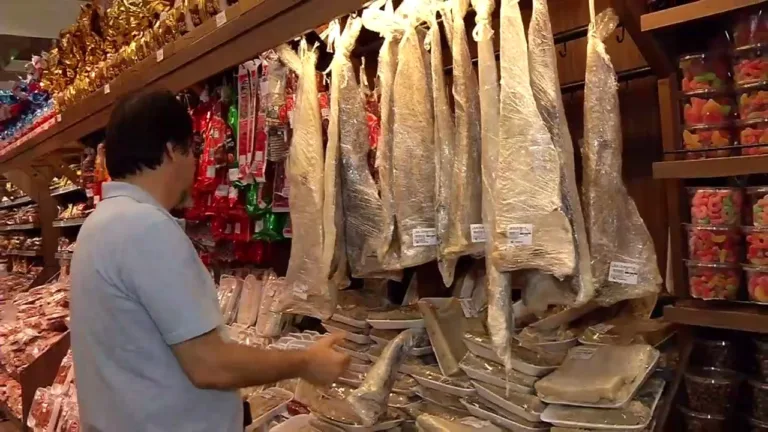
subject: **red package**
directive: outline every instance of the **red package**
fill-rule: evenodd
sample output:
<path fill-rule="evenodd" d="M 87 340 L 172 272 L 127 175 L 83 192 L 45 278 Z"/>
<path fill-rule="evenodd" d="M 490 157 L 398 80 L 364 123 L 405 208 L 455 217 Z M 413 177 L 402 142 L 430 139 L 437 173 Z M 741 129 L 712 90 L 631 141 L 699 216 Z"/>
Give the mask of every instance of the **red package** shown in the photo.
<path fill-rule="evenodd" d="M 58 398 L 50 392 L 49 388 L 38 388 L 34 396 L 27 421 L 27 425 L 31 428 L 33 432 L 47 432 L 52 425 L 55 425 L 58 419 L 61 403 L 61 398 Z"/>

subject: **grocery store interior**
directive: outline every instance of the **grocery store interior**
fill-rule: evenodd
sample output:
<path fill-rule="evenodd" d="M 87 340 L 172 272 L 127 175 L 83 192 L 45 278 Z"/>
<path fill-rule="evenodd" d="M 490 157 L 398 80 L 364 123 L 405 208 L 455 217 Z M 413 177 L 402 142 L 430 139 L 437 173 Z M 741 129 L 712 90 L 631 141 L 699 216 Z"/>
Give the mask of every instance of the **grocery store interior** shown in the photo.
<path fill-rule="evenodd" d="M 230 342 L 266 350 L 307 351 L 328 333 L 344 336 L 334 349 L 349 356 L 349 366 L 326 387 L 297 378 L 240 389 L 246 431 L 423 431 L 427 432 L 636 431 L 670 432 L 768 431 L 768 18 L 763 0 L 0 0 L 0 431 L 86 431 L 70 339 L 71 262 L 78 256 L 78 233 L 103 200 L 111 180 L 104 147 L 111 114 L 124 96 L 157 90 L 171 91 L 191 116 L 196 173 L 185 202 L 171 210 L 215 284 L 223 334 Z M 120 255 L 101 259 L 121 264 Z"/>

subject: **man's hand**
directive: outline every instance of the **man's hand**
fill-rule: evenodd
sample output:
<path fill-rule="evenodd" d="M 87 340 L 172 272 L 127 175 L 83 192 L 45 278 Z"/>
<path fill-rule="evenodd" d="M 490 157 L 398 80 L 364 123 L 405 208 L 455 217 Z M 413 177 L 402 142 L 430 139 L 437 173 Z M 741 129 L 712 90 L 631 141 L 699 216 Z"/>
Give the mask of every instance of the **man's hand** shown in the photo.
<path fill-rule="evenodd" d="M 343 334 L 333 334 L 324 337 L 319 340 L 306 351 L 306 366 L 301 374 L 302 378 L 315 385 L 327 385 L 332 383 L 346 370 L 350 360 L 348 355 L 336 351 L 333 347 L 338 343 L 344 339 Z"/>

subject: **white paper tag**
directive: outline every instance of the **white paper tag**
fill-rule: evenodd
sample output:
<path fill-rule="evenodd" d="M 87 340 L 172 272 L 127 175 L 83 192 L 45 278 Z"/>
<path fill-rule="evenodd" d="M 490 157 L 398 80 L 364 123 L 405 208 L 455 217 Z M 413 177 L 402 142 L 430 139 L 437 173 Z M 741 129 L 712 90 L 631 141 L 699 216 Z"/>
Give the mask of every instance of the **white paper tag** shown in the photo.
<path fill-rule="evenodd" d="M 238 195 L 238 191 L 235 187 L 231 186 L 230 186 L 228 190 L 228 197 L 232 199 L 237 199 Z"/>
<path fill-rule="evenodd" d="M 597 348 L 591 347 L 580 346 L 582 347 L 577 347 L 570 350 L 567 357 L 579 360 L 586 360 L 590 359 L 594 354 Z"/>
<path fill-rule="evenodd" d="M 486 232 L 485 228 L 483 224 L 470 224 L 471 241 L 474 243 L 484 243 L 487 239 Z"/>
<path fill-rule="evenodd" d="M 56 117 L 56 121 L 57 123 L 62 121 L 62 115 L 60 114 L 59 113 Z"/>
<path fill-rule="evenodd" d="M 264 158 L 264 151 L 255 151 L 254 154 L 254 160 L 259 161 L 263 160 Z"/>
<path fill-rule="evenodd" d="M 258 220 L 254 222 L 254 233 L 256 233 L 262 231 L 264 224 L 263 220 Z"/>
<path fill-rule="evenodd" d="M 108 85 L 107 83 L 104 87 L 104 94 L 109 94 L 111 91 L 109 83 Z"/>
<path fill-rule="evenodd" d="M 533 224 L 513 224 L 507 226 L 507 235 L 509 244 L 517 246 L 530 245 L 532 244 L 533 232 Z"/>
<path fill-rule="evenodd" d="M 218 185 L 215 191 L 215 196 L 219 197 L 223 197 L 228 195 L 229 189 L 227 185 Z"/>
<path fill-rule="evenodd" d="M 415 247 L 430 246 L 438 245 L 437 238 L 436 228 L 418 228 L 412 230 L 413 246 Z"/>
<path fill-rule="evenodd" d="M 330 109 L 326 107 L 325 107 L 321 109 L 321 115 L 324 119 L 325 118 L 329 117 L 330 113 Z"/>
<path fill-rule="evenodd" d="M 308 288 L 305 284 L 295 283 L 293 289 L 294 296 L 302 300 L 307 300 L 308 296 Z"/>
<path fill-rule="evenodd" d="M 94 205 L 98 204 L 100 201 L 100 196 L 94 196 L 93 199 Z"/>
<path fill-rule="evenodd" d="M 247 156 L 245 155 L 240 155 L 238 160 L 238 164 L 241 166 L 243 166 L 247 164 Z"/>
<path fill-rule="evenodd" d="M 590 327 L 593 331 L 600 334 L 604 334 L 611 330 L 614 326 L 610 324 L 603 323 L 599 323 Z"/>
<path fill-rule="evenodd" d="M 89 188 L 90 189 L 86 189 L 86 195 L 89 199 L 90 198 L 94 196 L 94 194 L 93 190 Z"/>
<path fill-rule="evenodd" d="M 226 12 L 224 11 L 223 11 L 216 15 L 216 23 L 217 27 L 221 27 L 223 25 L 227 22 Z"/>
<path fill-rule="evenodd" d="M 459 301 L 463 311 L 465 318 L 472 318 L 477 317 L 477 311 L 471 298 L 460 298 Z"/>
<path fill-rule="evenodd" d="M 608 281 L 631 285 L 637 285 L 638 281 L 638 276 L 639 266 L 635 264 L 612 261 L 610 265 Z"/>
<path fill-rule="evenodd" d="M 238 180 L 239 176 L 239 171 L 237 168 L 233 168 L 228 170 L 228 177 L 230 181 L 234 181 Z"/>
<path fill-rule="evenodd" d="M 212 165 L 211 165 L 206 168 L 206 177 L 209 178 L 214 178 L 215 176 L 216 171 L 216 167 Z"/>
<path fill-rule="evenodd" d="M 163 61 L 164 57 L 164 51 L 161 47 L 156 53 L 156 61 L 159 62 Z"/>
<path fill-rule="evenodd" d="M 235 234 L 240 234 L 241 232 L 241 226 L 239 222 L 237 223 L 235 223 L 234 230 Z"/>

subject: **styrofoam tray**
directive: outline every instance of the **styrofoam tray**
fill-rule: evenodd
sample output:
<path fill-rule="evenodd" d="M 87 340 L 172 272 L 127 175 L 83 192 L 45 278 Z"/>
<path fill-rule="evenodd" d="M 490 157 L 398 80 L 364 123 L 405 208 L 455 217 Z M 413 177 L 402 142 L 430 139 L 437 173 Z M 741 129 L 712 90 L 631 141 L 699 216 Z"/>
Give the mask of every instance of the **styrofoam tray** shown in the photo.
<path fill-rule="evenodd" d="M 480 383 L 476 381 L 473 384 L 477 391 L 478 396 L 486 401 L 526 420 L 533 422 L 541 422 L 540 412 L 539 414 L 531 412 L 520 406 L 516 405 L 500 396 L 495 393 L 486 387 L 484 383 Z"/>
<path fill-rule="evenodd" d="M 287 405 L 293 398 L 294 394 L 286 390 L 276 387 L 272 387 L 264 391 L 274 394 L 278 397 L 282 397 L 286 400 L 279 405 L 266 413 L 255 419 L 253 421 L 249 426 L 245 428 L 245 432 L 254 432 L 264 425 L 270 420 L 284 410 Z"/>
<path fill-rule="evenodd" d="M 368 323 L 364 320 L 356 320 L 352 318 L 339 314 L 335 314 L 331 316 L 331 320 L 333 320 L 345 324 L 358 328 L 363 329 L 363 330 L 369 327 Z"/>
<path fill-rule="evenodd" d="M 370 319 L 366 321 L 374 328 L 384 330 L 393 330 L 415 328 L 425 328 L 424 319 L 400 320 L 372 320 Z"/>
<path fill-rule="evenodd" d="M 528 375 L 539 377 L 546 375 L 558 368 L 555 366 L 538 366 L 527 363 L 514 356 L 513 355 L 511 364 L 512 368 L 518 371 Z M 478 343 L 472 339 L 463 338 L 468 350 L 477 356 L 497 363 L 503 364 L 503 362 L 496 354 L 491 347 Z"/>
<path fill-rule="evenodd" d="M 578 338 L 574 337 L 573 338 L 567 339 L 560 341 L 547 342 L 539 343 L 532 343 L 531 345 L 539 348 L 546 352 L 553 353 L 562 353 L 569 350 L 572 347 L 578 344 L 579 342 Z"/>
<path fill-rule="evenodd" d="M 532 432 L 545 431 L 549 430 L 549 425 L 538 428 L 533 428 L 516 422 L 511 419 L 504 417 L 490 411 L 485 410 L 468 403 L 464 399 L 460 399 L 462 403 L 472 415 L 481 419 L 486 420 L 510 430 L 515 431 L 528 431 Z"/>
<path fill-rule="evenodd" d="M 368 344 L 372 341 L 368 335 L 357 334 L 335 326 L 324 321 L 322 324 L 331 334 L 336 333 L 343 334 L 345 338 L 356 343 L 363 344 Z"/>
<path fill-rule="evenodd" d="M 468 389 L 452 386 L 428 379 L 414 375 L 412 375 L 415 380 L 422 386 L 430 389 L 454 395 L 459 397 L 463 397 L 470 396 L 476 393 L 476 390 L 472 388 Z"/>
<path fill-rule="evenodd" d="M 468 350 L 477 356 L 497 363 L 503 364 L 503 362 L 493 350 L 491 347 L 478 343 L 475 341 L 470 339 L 464 338 L 465 345 L 467 346 Z"/>
<path fill-rule="evenodd" d="M 360 425 L 351 425 L 339 422 L 320 415 L 316 415 L 323 421 L 338 427 L 346 431 L 353 432 L 372 432 L 389 430 L 399 425 L 405 419 L 395 419 L 379 423 L 372 427 L 368 427 Z"/>
<path fill-rule="evenodd" d="M 350 371 L 361 373 L 367 373 L 370 369 L 372 366 L 371 364 L 351 363 L 347 366 Z"/>
<path fill-rule="evenodd" d="M 554 415 L 555 405 L 548 406 L 541 415 L 541 420 L 547 422 L 559 427 L 568 428 L 607 430 L 644 430 L 650 423 L 653 418 L 653 415 L 662 395 L 666 384 L 664 380 L 655 377 L 660 382 L 659 387 L 655 389 L 653 401 L 650 407 L 650 415 L 645 423 L 640 425 L 632 426 L 596 424 L 585 423 L 560 420 Z"/>
<path fill-rule="evenodd" d="M 293 432 L 297 430 L 308 425 L 312 415 L 308 414 L 302 414 L 291 417 L 284 422 L 270 429 L 270 432 Z"/>
<path fill-rule="evenodd" d="M 348 349 L 343 347 L 339 345 L 335 345 L 334 348 L 352 357 L 362 360 L 369 360 L 369 359 L 368 355 L 364 352 L 360 352 Z"/>
<path fill-rule="evenodd" d="M 615 402 L 589 403 L 573 402 L 550 398 L 539 397 L 542 401 L 548 404 L 554 404 L 585 407 L 590 408 L 618 408 L 622 407 L 632 399 L 634 398 L 641 387 L 653 373 L 660 358 L 660 352 L 656 349 L 654 357 L 644 374 L 637 379 L 631 384 L 632 388 L 627 397 L 621 401 Z"/>
<path fill-rule="evenodd" d="M 531 394 L 535 391 L 532 387 L 528 387 L 512 382 L 507 381 L 504 379 L 496 377 L 479 370 L 460 365 L 459 366 L 471 379 L 504 388 L 508 387 L 511 391 L 515 391 L 521 393 Z"/>
<path fill-rule="evenodd" d="M 434 351 L 430 344 L 426 346 L 414 348 L 410 351 L 410 354 L 416 356 L 422 356 L 432 354 Z M 389 340 L 384 339 L 376 336 L 370 335 L 369 337 L 371 341 L 378 345 L 385 346 L 389 343 Z"/>

